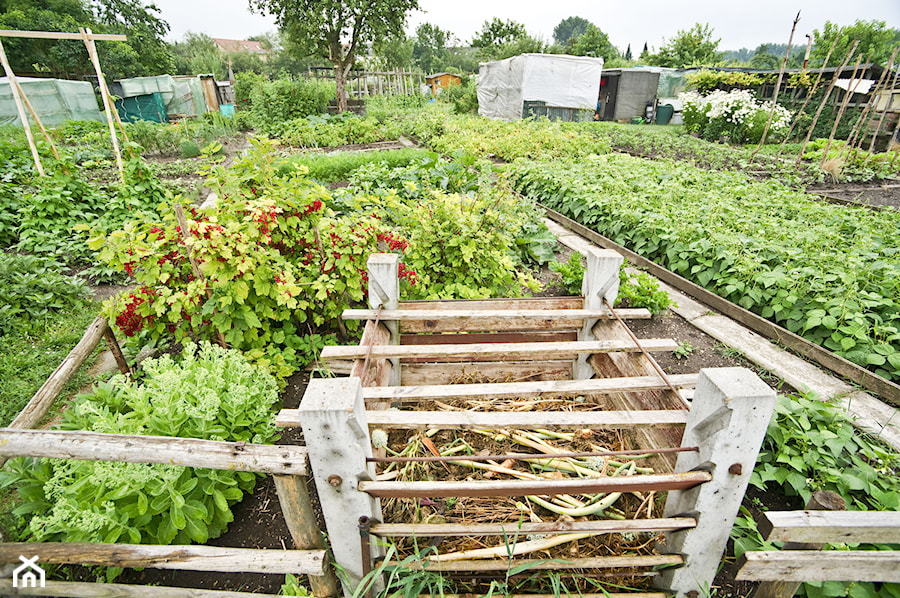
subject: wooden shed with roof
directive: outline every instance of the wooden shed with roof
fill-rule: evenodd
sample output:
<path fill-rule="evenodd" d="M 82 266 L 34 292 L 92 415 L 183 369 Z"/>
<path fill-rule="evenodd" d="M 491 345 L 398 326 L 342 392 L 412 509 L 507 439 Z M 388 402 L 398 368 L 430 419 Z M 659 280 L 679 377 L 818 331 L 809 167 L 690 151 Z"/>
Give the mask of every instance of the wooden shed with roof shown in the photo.
<path fill-rule="evenodd" d="M 442 90 L 454 85 L 461 85 L 462 81 L 461 77 L 452 73 L 442 72 L 425 77 L 426 84 L 430 86 L 432 95 L 438 95 Z"/>

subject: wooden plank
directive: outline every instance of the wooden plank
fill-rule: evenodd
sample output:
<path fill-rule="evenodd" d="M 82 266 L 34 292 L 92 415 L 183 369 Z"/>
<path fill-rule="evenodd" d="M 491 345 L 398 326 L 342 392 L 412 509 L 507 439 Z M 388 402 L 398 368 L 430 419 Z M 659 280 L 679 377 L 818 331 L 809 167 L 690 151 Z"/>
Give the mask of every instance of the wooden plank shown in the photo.
<path fill-rule="evenodd" d="M 306 447 L 286 445 L 263 445 L 170 437 L 111 434 L 81 431 L 49 430 L 18 430 L 6 428 L 0 430 L 0 452 L 5 458 L 23 456 L 76 459 L 80 460 L 170 464 L 213 469 L 291 475 L 306 475 Z"/>
<path fill-rule="evenodd" d="M 481 357 L 502 358 L 520 358 L 536 357 L 541 359 L 566 357 L 573 358 L 580 353 L 635 352 L 639 350 L 631 341 L 613 341 L 606 340 L 560 343 L 509 343 L 497 344 L 489 343 L 462 345 L 373 346 L 370 353 L 372 358 L 412 358 L 437 360 L 447 358 L 469 359 Z M 323 360 L 355 358 L 364 358 L 369 351 L 367 347 L 351 346 L 325 346 L 320 356 Z M 677 343 L 670 339 L 642 339 L 641 344 L 647 351 L 671 351 L 678 347 Z"/>
<path fill-rule="evenodd" d="M 739 569 L 735 579 L 745 581 L 794 581 L 798 582 L 845 581 L 900 582 L 900 551 L 811 551 L 790 550 L 786 551 L 747 551 L 738 561 Z"/>
<path fill-rule="evenodd" d="M 321 575 L 324 569 L 326 550 L 270 550 L 191 545 L 110 544 L 71 542 L 37 542 L 33 543 L 0 543 L 0 563 L 17 563 L 20 555 L 40 555 L 40 564 L 76 564 L 134 568 L 148 567 L 152 568 L 201 571 L 278 574 L 312 574 Z"/>
<path fill-rule="evenodd" d="M 760 531 L 768 541 L 810 543 L 871 543 L 900 544 L 900 511 L 805 511 L 765 512 L 759 526 Z"/>
<path fill-rule="evenodd" d="M 608 310 L 482 310 L 383 310 L 380 318 L 400 321 L 400 331 L 406 333 L 481 331 L 568 330 L 580 327 L 585 320 L 612 319 L 613 317 Z M 343 319 L 358 320 L 375 319 L 376 310 L 348 309 L 343 312 Z M 650 319 L 651 313 L 644 309 L 616 309 L 618 315 L 624 319 Z"/>
<path fill-rule="evenodd" d="M 470 496 L 515 496 L 594 493 L 607 492 L 639 492 L 661 490 L 688 489 L 713 479 L 707 471 L 669 474 L 658 474 L 616 477 L 572 479 L 524 480 L 507 480 L 390 482 L 362 481 L 358 482 L 358 489 L 378 498 L 409 497 L 423 498 L 427 497 Z"/>
<path fill-rule="evenodd" d="M 424 430 L 429 429 L 523 429 L 546 428 L 575 430 L 587 428 L 602 428 L 619 429 L 643 426 L 684 426 L 688 418 L 688 412 L 681 410 L 664 411 L 555 411 L 512 412 L 440 411 L 390 411 L 368 412 L 369 426 L 386 428 Z"/>
<path fill-rule="evenodd" d="M 619 533 L 658 532 L 692 528 L 696 526 L 696 519 L 688 517 L 660 519 L 569 521 L 564 521 L 537 523 L 526 522 L 455 524 L 376 524 L 371 527 L 371 533 L 383 537 L 394 537 L 483 536 L 495 535 L 504 536 L 524 536 L 530 534 L 569 533 Z"/>
<path fill-rule="evenodd" d="M 572 360 L 542 360 L 540 361 L 514 361 L 473 363 L 469 362 L 445 363 L 432 364 L 407 363 L 401 364 L 403 382 L 407 385 L 430 385 L 455 383 L 462 379 L 474 376 L 485 379 L 517 381 L 534 380 L 570 380 L 572 376 Z"/>
<path fill-rule="evenodd" d="M 669 565 L 679 565 L 683 563 L 683 558 L 678 555 L 651 555 L 647 556 L 620 556 L 558 559 L 493 559 L 443 562 L 419 561 L 407 564 L 412 568 L 422 569 L 436 572 L 507 571 L 516 567 L 528 566 L 527 571 L 540 570 L 575 569 L 597 569 L 618 568 L 651 567 Z M 397 565 L 397 561 L 388 561 L 387 565 Z"/>
<path fill-rule="evenodd" d="M 782 327 L 759 316 L 666 269 L 557 212 L 544 208 L 548 217 L 597 244 L 618 251 L 627 257 L 630 263 L 647 271 L 658 278 L 744 325 L 749 328 L 844 377 L 881 397 L 896 406 L 900 406 L 900 386 L 885 379 L 793 333 Z"/>
<path fill-rule="evenodd" d="M 0 579 L 0 596 L 30 596 L 72 598 L 278 598 L 278 595 L 257 593 L 210 590 L 176 587 L 154 586 L 131 584 L 117 584 L 82 582 L 67 582 L 47 581 L 44 588 L 13 588 L 11 579 Z"/>
<path fill-rule="evenodd" d="M 577 331 L 573 330 L 555 331 L 500 332 L 476 333 L 464 332 L 460 333 L 430 334 L 401 334 L 400 344 L 405 345 L 493 343 L 542 342 L 568 342 L 577 340 Z"/>
<path fill-rule="evenodd" d="M 393 401 L 459 398 L 493 398 L 504 397 L 521 398 L 563 396 L 572 396 L 587 394 L 664 389 L 668 387 L 657 375 L 625 378 L 600 378 L 588 380 L 569 380 L 503 383 L 464 384 L 409 386 L 373 388 L 364 388 L 363 395 L 366 400 L 389 400 Z M 696 386 L 698 375 L 693 374 L 669 376 L 670 380 L 674 386 L 681 388 Z"/>
<path fill-rule="evenodd" d="M 70 40 L 83 40 L 81 33 L 57 32 L 40 31 L 18 30 L 0 30 L 0 37 L 34 38 L 39 39 Z M 127 41 L 127 36 L 118 34 L 97 34 L 91 33 L 90 38 L 97 41 Z"/>
<path fill-rule="evenodd" d="M 486 309 L 490 310 L 523 309 L 583 309 L 583 298 L 576 296 L 570 297 L 537 297 L 510 299 L 506 298 L 494 298 L 470 300 L 412 301 L 405 301 L 400 303 L 400 309 L 407 310 L 443 310 L 447 309 L 456 310 Z"/>
<path fill-rule="evenodd" d="M 370 387 L 387 385 L 393 366 L 389 359 L 370 357 L 367 365 L 364 356 L 353 361 L 349 374 L 352 377 L 361 378 L 363 387 Z M 390 331 L 383 323 L 376 324 L 374 320 L 366 321 L 364 331 L 359 346 L 367 351 L 369 346 L 388 345 L 390 340 Z"/>

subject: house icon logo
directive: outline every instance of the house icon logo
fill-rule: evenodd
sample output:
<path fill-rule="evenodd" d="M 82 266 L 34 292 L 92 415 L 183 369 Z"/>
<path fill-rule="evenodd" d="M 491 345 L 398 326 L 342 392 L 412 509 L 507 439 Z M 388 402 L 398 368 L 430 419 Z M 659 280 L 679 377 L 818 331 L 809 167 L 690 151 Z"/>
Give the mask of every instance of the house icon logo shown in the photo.
<path fill-rule="evenodd" d="M 12 582 L 13 588 L 38 588 L 36 587 L 45 588 L 45 572 L 37 563 L 39 556 L 35 556 L 30 559 L 20 555 L 19 558 L 23 563 L 13 571 L 13 580 Z"/>

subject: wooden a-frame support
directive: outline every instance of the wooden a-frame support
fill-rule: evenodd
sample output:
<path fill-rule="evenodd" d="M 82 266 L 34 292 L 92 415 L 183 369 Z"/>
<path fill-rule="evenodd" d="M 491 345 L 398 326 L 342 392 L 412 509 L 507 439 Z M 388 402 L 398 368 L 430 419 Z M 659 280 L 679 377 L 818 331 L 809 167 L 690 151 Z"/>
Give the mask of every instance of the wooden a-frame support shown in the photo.
<path fill-rule="evenodd" d="M 124 165 L 115 130 L 117 124 L 124 136 L 125 132 L 117 113 L 112 108 L 112 100 L 100 64 L 94 41 L 126 41 L 128 36 L 116 34 L 93 34 L 90 29 L 80 28 L 78 33 L 60 32 L 32 31 L 0 30 L 0 38 L 7 37 L 62 40 L 80 40 L 84 42 L 98 78 L 98 82 L 110 131 L 111 139 L 121 180 L 124 184 Z M 40 176 L 46 176 L 44 171 L 23 104 L 27 105 L 32 117 L 50 144 L 54 154 L 59 158 L 55 148 L 36 112 L 30 105 L 11 68 L 1 42 L 0 43 L 0 59 L 9 82 L 16 107 L 25 132 L 36 168 Z"/>

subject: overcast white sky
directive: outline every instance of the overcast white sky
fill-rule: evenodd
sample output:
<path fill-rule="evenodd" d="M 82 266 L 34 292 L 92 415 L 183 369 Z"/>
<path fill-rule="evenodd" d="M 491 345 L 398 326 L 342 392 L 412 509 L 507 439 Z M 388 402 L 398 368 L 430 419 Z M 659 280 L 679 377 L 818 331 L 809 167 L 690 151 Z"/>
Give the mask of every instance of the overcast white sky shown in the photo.
<path fill-rule="evenodd" d="M 411 35 L 416 25 L 427 21 L 451 31 L 462 41 L 468 42 L 485 21 L 492 18 L 511 19 L 524 23 L 531 34 L 551 42 L 553 29 L 563 18 L 580 15 L 598 25 L 622 52 L 630 43 L 634 54 L 638 54 L 646 41 L 653 49 L 698 22 L 711 24 L 723 50 L 753 49 L 762 43 L 786 43 L 796 11 L 802 11 L 794 43 L 804 43 L 804 35 L 822 27 L 826 20 L 843 25 L 853 23 L 856 19 L 886 21 L 890 27 L 900 28 L 900 0 L 754 0 L 748 1 L 708 0 L 633 0 L 629 2 L 603 2 L 596 0 L 566 0 L 531 2 L 520 0 L 419 0 L 422 11 L 410 14 L 408 30 Z M 169 39 L 176 42 L 188 31 L 226 38 L 241 39 L 275 29 L 274 18 L 249 13 L 247 0 L 153 0 L 171 27 Z"/>

